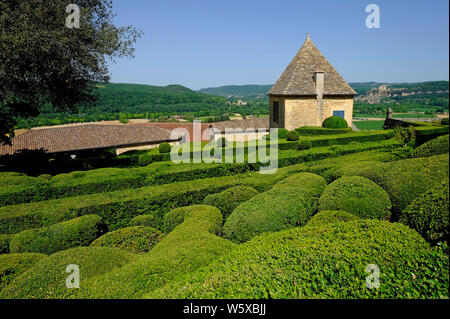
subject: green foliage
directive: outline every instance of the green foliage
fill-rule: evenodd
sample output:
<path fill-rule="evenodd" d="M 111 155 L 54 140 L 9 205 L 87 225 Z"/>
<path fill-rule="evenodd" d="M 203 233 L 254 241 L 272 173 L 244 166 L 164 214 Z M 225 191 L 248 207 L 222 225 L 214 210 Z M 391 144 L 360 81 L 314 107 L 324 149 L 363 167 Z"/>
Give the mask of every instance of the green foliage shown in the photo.
<path fill-rule="evenodd" d="M 449 125 L 449 118 L 447 117 L 448 118 L 443 118 L 441 121 L 441 125 Z"/>
<path fill-rule="evenodd" d="M 324 128 L 333 129 L 343 129 L 348 128 L 348 124 L 344 118 L 337 116 L 332 116 L 327 118 L 326 118 L 322 124 L 323 129 Z"/>
<path fill-rule="evenodd" d="M 282 128 L 278 128 L 277 130 L 278 134 L 278 138 L 280 139 L 284 139 L 288 137 L 287 136 L 289 132 L 287 129 Z"/>
<path fill-rule="evenodd" d="M 165 233 L 169 233 L 184 221 L 185 215 L 193 210 L 192 206 L 185 206 L 187 207 L 182 207 L 176 208 L 170 211 L 166 214 L 164 215 L 163 220 L 163 225 L 162 227 Z"/>
<path fill-rule="evenodd" d="M 152 163 L 152 156 L 151 158 L 150 154 L 145 153 L 140 155 L 139 154 L 138 162 L 139 166 L 146 166 Z"/>
<path fill-rule="evenodd" d="M 419 232 L 426 240 L 433 244 L 435 244 L 440 241 L 448 241 L 449 237 L 448 227 L 449 229 L 449 182 L 447 178 L 443 183 L 425 192 L 416 199 L 400 214 L 399 219 L 400 222 Z"/>
<path fill-rule="evenodd" d="M 0 234 L 0 254 L 5 254 L 9 253 L 9 249 L 10 241 L 12 237 L 12 235 Z"/>
<path fill-rule="evenodd" d="M 91 246 L 100 247 L 108 247 L 125 249 L 133 253 L 140 253 L 140 254 L 149 252 L 153 247 L 163 239 L 164 235 L 158 230 L 156 228 L 143 226 L 133 226 L 124 228 L 111 232 L 109 232 L 98 238 L 91 243 Z"/>
<path fill-rule="evenodd" d="M 395 137 L 401 142 L 406 145 L 414 145 L 416 138 L 416 134 L 415 129 L 413 126 L 405 127 L 400 126 L 396 126 L 394 129 Z"/>
<path fill-rule="evenodd" d="M 297 150 L 304 150 L 311 149 L 312 147 L 312 142 L 310 140 L 300 139 L 297 143 Z"/>
<path fill-rule="evenodd" d="M 321 127 L 315 127 L 313 126 L 309 127 L 307 126 L 303 126 L 305 127 L 296 128 L 295 130 L 301 135 L 324 135 L 339 134 L 343 134 L 352 132 L 352 128 L 346 127 L 348 128 L 341 128 L 337 129 Z"/>
<path fill-rule="evenodd" d="M 386 191 L 369 179 L 357 176 L 344 177 L 337 180 L 328 185 L 319 200 L 319 211 L 336 210 L 345 211 L 362 218 L 383 219 L 388 219 L 390 216 L 391 202 Z"/>
<path fill-rule="evenodd" d="M 159 149 L 159 153 L 163 154 L 170 153 L 171 149 L 171 147 L 169 143 L 165 142 L 164 142 L 160 144 L 158 148 Z"/>
<path fill-rule="evenodd" d="M 78 297 L 85 298 L 138 298 L 155 289 L 162 286 L 176 277 L 193 271 L 208 264 L 231 251 L 236 245 L 216 235 L 220 230 L 222 223 L 222 217 L 220 211 L 215 207 L 200 205 L 190 207 L 190 211 L 185 211 L 185 220 L 172 231 L 148 253 L 143 255 L 136 261 L 106 275 L 94 278 L 80 287 Z"/>
<path fill-rule="evenodd" d="M 449 174 L 449 158 L 448 154 L 436 156 L 402 160 L 390 163 L 371 164 L 364 167 L 360 167 L 358 171 L 351 169 L 350 164 L 347 173 L 343 172 L 343 176 L 356 175 L 365 177 L 373 181 L 380 186 L 387 192 L 392 203 L 393 221 L 397 220 L 400 213 L 414 200 L 420 195 L 429 189 L 439 185 L 443 179 L 448 178 Z"/>
<path fill-rule="evenodd" d="M 348 213 L 344 211 L 321 211 L 316 214 L 307 222 L 306 226 L 310 227 L 321 226 L 331 223 L 344 222 L 346 222 L 360 219 L 360 218 L 352 214 Z"/>
<path fill-rule="evenodd" d="M 129 226 L 138 226 L 155 227 L 155 229 L 158 225 L 159 224 L 154 215 L 150 214 L 146 214 L 142 215 L 139 215 L 132 218 L 129 224 Z"/>
<path fill-rule="evenodd" d="M 331 182 L 340 178 L 344 176 L 357 176 L 359 172 L 363 169 L 369 168 L 374 165 L 380 164 L 380 161 L 361 161 L 357 162 L 354 162 L 338 165 L 326 171 L 323 175 L 327 181 Z"/>
<path fill-rule="evenodd" d="M 412 157 L 420 157 L 437 155 L 444 154 L 449 152 L 449 135 L 445 135 L 429 141 L 423 144 L 415 149 L 412 154 Z"/>
<path fill-rule="evenodd" d="M 448 298 L 448 255 L 441 250 L 432 250 L 418 233 L 401 224 L 375 220 L 359 220 L 342 223 L 330 223 L 322 226 L 295 228 L 276 233 L 260 236 L 245 244 L 239 246 L 229 254 L 208 266 L 186 275 L 147 295 L 148 298 L 166 298 L 195 299 L 199 298 L 276 299 L 298 299 L 329 298 L 342 299 L 357 298 Z M 379 267 L 381 275 L 379 289 L 369 289 L 366 285 L 367 274 L 366 269 L 369 264 L 375 264 Z"/>
<path fill-rule="evenodd" d="M 231 214 L 234 209 L 244 202 L 248 200 L 258 194 L 258 191 L 251 187 L 245 186 L 236 186 L 219 193 L 206 196 L 202 203 L 205 205 L 208 205 L 216 207 L 222 212 L 224 220 Z"/>
<path fill-rule="evenodd" d="M 87 215 L 64 222 L 55 224 L 51 226 L 47 227 L 26 230 L 15 235 L 10 242 L 10 250 L 12 253 L 25 252 L 31 252 L 48 254 L 74 247 L 81 246 L 87 246 L 106 231 L 106 226 L 102 221 L 101 217 L 94 215 Z"/>
<path fill-rule="evenodd" d="M 46 257 L 35 263 L 33 267 L 27 269 L 0 292 L 0 298 L 7 299 L 17 299 L 70 298 L 74 297 L 78 292 L 78 290 L 86 289 L 90 278 L 98 276 L 118 269 L 128 263 L 136 260 L 136 256 L 122 249 L 103 247 L 80 247 L 58 252 Z M 66 267 L 71 264 L 76 264 L 80 269 L 80 289 L 66 289 L 66 279 L 69 274 L 65 272 Z M 107 290 L 105 285 L 102 290 Z"/>
<path fill-rule="evenodd" d="M 298 140 L 300 135 L 299 134 L 297 131 L 289 131 L 286 137 L 287 140 L 290 141 L 296 141 Z"/>
<path fill-rule="evenodd" d="M 0 291 L 5 287 L 15 278 L 22 273 L 28 270 L 35 264 L 39 261 L 47 257 L 47 256 L 43 254 L 31 253 L 13 253 L 11 254 L 0 255 Z"/>
<path fill-rule="evenodd" d="M 294 187 L 306 190 L 310 192 L 312 196 L 319 198 L 322 193 L 327 185 L 326 180 L 322 177 L 318 175 L 308 172 L 303 172 L 299 173 L 293 174 L 287 178 L 281 181 L 274 185 L 274 188 L 279 187 Z"/>
<path fill-rule="evenodd" d="M 309 219 L 314 212 L 316 207 L 314 198 L 309 190 L 293 187 L 278 187 L 258 195 L 245 202 L 236 208 L 227 219 L 224 225 L 223 230 L 224 237 L 234 242 L 241 243 L 249 240 L 253 237 L 266 232 L 273 232 L 292 227 L 304 225 Z"/>

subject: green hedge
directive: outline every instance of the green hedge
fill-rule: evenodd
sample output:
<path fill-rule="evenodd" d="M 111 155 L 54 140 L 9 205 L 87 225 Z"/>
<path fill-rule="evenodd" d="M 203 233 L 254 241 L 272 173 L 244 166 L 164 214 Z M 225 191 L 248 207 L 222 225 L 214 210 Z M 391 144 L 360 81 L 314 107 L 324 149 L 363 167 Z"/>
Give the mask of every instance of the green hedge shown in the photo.
<path fill-rule="evenodd" d="M 223 230 L 224 237 L 234 242 L 241 243 L 249 240 L 255 236 L 265 232 L 273 232 L 292 227 L 304 225 L 312 215 L 316 208 L 316 201 L 312 193 L 307 190 L 293 187 L 278 187 L 258 195 L 245 202 L 236 208 L 227 219 L 224 225 Z"/>
<path fill-rule="evenodd" d="M 138 260 L 104 276 L 94 278 L 79 290 L 79 298 L 139 298 L 144 294 L 162 286 L 176 277 L 193 271 L 208 264 L 231 251 L 236 245 L 216 235 L 220 230 L 222 223 L 222 215 L 217 208 L 205 205 L 191 206 L 190 211 L 186 211 L 184 221 L 172 231 L 148 253 L 141 256 Z"/>
<path fill-rule="evenodd" d="M 347 173 L 343 172 L 343 176 L 355 175 L 365 177 L 373 181 L 380 186 L 387 192 L 392 203 L 393 221 L 398 220 L 398 214 L 402 212 L 410 203 L 427 190 L 440 184 L 443 179 L 448 178 L 449 174 L 449 158 L 448 154 L 419 158 L 402 160 L 390 163 L 369 164 L 365 167 L 358 167 L 358 171 L 350 169 L 351 165 L 347 169 Z"/>
<path fill-rule="evenodd" d="M 327 185 L 327 183 L 325 179 L 319 175 L 308 172 L 302 172 L 300 173 L 292 174 L 287 178 L 281 181 L 274 185 L 274 188 L 279 187 L 294 187 L 310 191 L 313 196 L 318 198 L 320 196 Z"/>
<path fill-rule="evenodd" d="M 258 299 L 321 299 L 325 298 L 348 299 L 384 298 L 388 299 L 409 298 L 449 298 L 448 255 L 441 250 L 431 249 L 418 233 L 401 224 L 375 220 L 362 220 L 342 223 L 333 223 L 316 227 L 300 227 L 257 237 L 244 245 L 239 246 L 229 254 L 208 266 L 186 275 L 147 295 L 148 298 L 211 299 L 217 298 Z M 365 271 L 370 264 L 378 265 L 381 275 L 379 289 L 369 289 L 366 285 L 366 279 L 370 273 Z"/>
<path fill-rule="evenodd" d="M 4 287 L 5 287 L 15 278 L 22 273 L 28 270 L 39 261 L 47 257 L 47 256 L 43 254 L 31 253 L 12 253 L 10 254 L 0 255 L 0 293 Z"/>
<path fill-rule="evenodd" d="M 297 131 L 289 131 L 289 132 L 286 137 L 287 140 L 290 141 L 296 141 L 298 140 L 300 135 L 299 134 Z"/>
<path fill-rule="evenodd" d="M 445 135 L 429 141 L 423 144 L 414 150 L 412 154 L 412 157 L 420 157 L 437 155 L 444 154 L 449 152 L 449 135 Z"/>
<path fill-rule="evenodd" d="M 361 161 L 359 162 L 355 162 L 344 164 L 331 168 L 322 174 L 327 181 L 331 182 L 340 178 L 344 176 L 357 176 L 361 169 L 365 169 L 374 165 L 380 164 L 380 161 Z"/>
<path fill-rule="evenodd" d="M 101 217 L 94 215 L 87 215 L 64 222 L 55 224 L 51 226 L 47 227 L 26 230 L 13 236 L 10 243 L 10 250 L 12 253 L 29 252 L 49 254 L 70 248 L 80 246 L 87 246 L 106 231 L 106 226 L 102 221 Z"/>
<path fill-rule="evenodd" d="M 0 234 L 0 254 L 5 254 L 9 253 L 9 247 L 10 241 L 12 237 L 12 235 Z"/>
<path fill-rule="evenodd" d="M 0 292 L 0 299 L 33 299 L 72 298 L 79 293 L 79 290 L 86 289 L 89 279 L 118 269 L 128 263 L 136 260 L 136 256 L 122 249 L 102 247 L 78 247 L 53 254 L 40 260 L 32 267 L 28 269 L 21 274 Z M 80 270 L 80 289 L 67 289 L 66 284 L 66 279 L 71 274 L 65 271 L 67 266 L 72 264 L 77 265 Z M 108 290 L 107 285 L 102 289 Z"/>
<path fill-rule="evenodd" d="M 322 124 L 322 127 L 332 129 L 344 129 L 348 127 L 348 123 L 347 122 L 344 118 L 337 116 L 332 116 L 325 119 Z"/>
<path fill-rule="evenodd" d="M 164 215 L 163 220 L 163 224 L 162 229 L 163 229 L 165 233 L 169 233 L 184 221 L 184 219 L 187 213 L 191 212 L 195 206 L 185 206 L 187 207 L 182 207 L 176 208 L 170 211 L 166 214 Z"/>
<path fill-rule="evenodd" d="M 108 247 L 125 249 L 133 253 L 146 253 L 152 249 L 155 245 L 163 239 L 164 235 L 158 230 L 156 228 L 143 226 L 135 226 L 131 227 L 127 227 L 122 229 L 107 233 L 92 242 L 90 246 L 101 247 Z"/>
<path fill-rule="evenodd" d="M 142 226 L 158 228 L 159 223 L 154 215 L 139 215 L 132 218 L 129 224 L 129 226 Z"/>
<path fill-rule="evenodd" d="M 440 241 L 448 241 L 449 237 L 449 182 L 447 178 L 443 183 L 427 191 L 421 195 L 415 200 L 400 214 L 399 221 L 404 224 L 417 231 L 428 241 L 433 244 L 435 244 Z"/>
<path fill-rule="evenodd" d="M 321 211 L 316 214 L 307 222 L 306 226 L 310 227 L 321 226 L 331 223 L 344 222 L 346 222 L 360 219 L 360 218 L 354 215 L 344 211 Z"/>
<path fill-rule="evenodd" d="M 306 126 L 295 129 L 300 135 L 324 135 L 339 134 L 343 134 L 347 133 L 352 132 L 352 128 L 349 127 L 345 128 L 336 129 L 319 127 L 311 127 Z"/>
<path fill-rule="evenodd" d="M 141 154 L 138 159 L 139 166 L 146 166 L 152 163 L 152 159 L 150 155 L 146 153 L 142 154 Z"/>
<path fill-rule="evenodd" d="M 225 220 L 231 213 L 234 209 L 244 202 L 248 200 L 258 194 L 258 191 L 251 187 L 245 186 L 237 186 L 228 189 L 220 193 L 208 195 L 203 201 L 203 204 L 217 207 L 222 213 Z"/>
<path fill-rule="evenodd" d="M 165 142 L 164 142 L 160 144 L 158 148 L 160 154 L 163 154 L 170 153 L 171 149 L 171 145 L 169 143 Z"/>
<path fill-rule="evenodd" d="M 333 182 L 327 186 L 319 200 L 319 211 L 337 210 L 348 212 L 362 218 L 380 219 L 385 220 L 390 218 L 391 202 L 387 193 L 382 188 L 372 181 L 363 177 L 355 176 L 350 177 L 343 177 Z"/>

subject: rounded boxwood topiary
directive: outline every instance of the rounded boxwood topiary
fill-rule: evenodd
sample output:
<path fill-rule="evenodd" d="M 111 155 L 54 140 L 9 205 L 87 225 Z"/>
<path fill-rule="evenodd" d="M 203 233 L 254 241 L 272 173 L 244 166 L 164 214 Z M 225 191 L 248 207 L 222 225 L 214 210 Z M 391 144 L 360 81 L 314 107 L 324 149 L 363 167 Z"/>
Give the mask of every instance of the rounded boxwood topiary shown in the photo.
<path fill-rule="evenodd" d="M 12 237 L 12 235 L 0 234 L 0 254 L 5 254 L 9 253 L 9 249 L 10 241 Z"/>
<path fill-rule="evenodd" d="M 318 198 L 320 196 L 327 185 L 327 183 L 325 179 L 319 175 L 308 172 L 302 172 L 291 175 L 285 179 L 275 184 L 273 188 L 280 187 L 296 187 L 304 189 L 310 191 L 313 196 Z"/>
<path fill-rule="evenodd" d="M 348 126 L 348 124 L 344 118 L 337 116 L 333 116 L 326 118 L 322 124 L 322 127 L 327 128 L 338 129 L 343 128 L 347 128 Z"/>
<path fill-rule="evenodd" d="M 448 153 L 449 151 L 449 136 L 448 134 L 431 140 L 423 144 L 415 149 L 412 153 L 412 157 L 422 157 L 438 155 Z"/>
<path fill-rule="evenodd" d="M 224 225 L 223 230 L 224 237 L 234 242 L 242 243 L 249 240 L 255 236 L 267 232 L 272 232 L 296 226 L 304 225 L 315 211 L 315 201 L 313 195 L 308 191 L 304 189 L 292 187 L 277 187 L 258 195 L 238 206 L 227 219 Z"/>
<path fill-rule="evenodd" d="M 388 219 L 390 216 L 391 203 L 388 194 L 379 186 L 369 179 L 357 176 L 351 177 L 343 177 L 333 182 L 327 186 L 319 200 L 319 211 L 334 210 L 342 210 L 363 218 Z"/>
<path fill-rule="evenodd" d="M 251 187 L 245 186 L 236 186 L 216 194 L 211 194 L 205 197 L 202 203 L 205 205 L 215 206 L 222 212 L 224 220 L 231 214 L 234 209 L 244 202 L 248 200 L 258 194 L 258 191 Z"/>
<path fill-rule="evenodd" d="M 360 218 L 352 214 L 348 213 L 344 211 L 323 211 L 316 214 L 307 222 L 306 226 L 318 226 L 325 225 L 331 223 L 342 222 L 346 222 L 360 219 Z"/>
<path fill-rule="evenodd" d="M 193 209 L 189 207 L 191 206 L 188 206 L 184 207 L 179 207 L 172 210 L 165 214 L 163 218 L 163 225 L 162 229 L 166 234 L 171 232 L 177 226 L 181 224 L 184 220 L 185 214 L 191 211 Z"/>
<path fill-rule="evenodd" d="M 298 140 L 300 135 L 299 134 L 298 132 L 294 130 L 295 131 L 289 131 L 286 137 L 288 141 L 296 141 Z"/>
<path fill-rule="evenodd" d="M 0 292 L 0 298 L 12 298 L 23 299 L 34 298 L 38 299 L 47 298 L 72 298 L 83 292 L 88 286 L 87 282 L 90 278 L 102 275 L 112 271 L 116 270 L 130 262 L 136 260 L 136 256 L 122 249 L 103 247 L 79 247 L 58 252 L 43 258 L 14 279 L 11 283 Z M 80 289 L 67 289 L 66 284 L 66 280 L 70 274 L 65 271 L 68 265 L 77 265 L 80 270 Z M 108 290 L 103 287 L 103 291 Z"/>
<path fill-rule="evenodd" d="M 25 230 L 13 236 L 10 243 L 10 251 L 14 253 L 23 252 L 30 252 L 50 254 L 62 250 L 79 246 L 86 246 L 106 232 L 106 227 L 101 218 L 96 215 L 87 215 L 64 222 L 55 224 L 47 227 Z"/>
<path fill-rule="evenodd" d="M 297 143 L 297 150 L 304 150 L 311 149 L 312 147 L 312 142 L 310 140 L 300 139 Z"/>
<path fill-rule="evenodd" d="M 129 226 L 142 226 L 153 227 L 158 228 L 159 223 L 158 222 L 154 215 L 148 214 L 144 214 L 146 215 L 139 215 L 132 218 L 129 224 Z"/>
<path fill-rule="evenodd" d="M 420 233 L 426 240 L 433 244 L 434 244 L 440 241 L 448 241 L 449 237 L 449 233 L 448 229 L 449 225 L 449 182 L 448 179 L 440 185 L 425 192 L 410 204 L 399 216 L 399 221 Z"/>
<path fill-rule="evenodd" d="M 152 156 L 149 154 L 145 153 L 140 155 L 139 154 L 138 161 L 139 166 L 146 166 L 152 163 Z"/>
<path fill-rule="evenodd" d="M 162 154 L 166 153 L 170 153 L 171 149 L 171 145 L 169 143 L 165 142 L 164 142 L 160 144 L 158 148 L 159 149 L 159 153 Z"/>
<path fill-rule="evenodd" d="M 287 129 L 282 128 L 278 128 L 277 130 L 278 134 L 278 138 L 280 139 L 284 139 L 288 137 L 287 136 L 289 132 Z"/>
<path fill-rule="evenodd" d="M 376 220 L 357 220 L 346 222 L 329 224 L 313 227 L 298 227 L 275 233 L 265 234 L 237 247 L 228 254 L 197 271 L 187 274 L 152 292 L 144 297 L 152 299 L 190 299 L 201 298 L 208 299 L 223 298 L 227 299 L 240 298 L 257 299 L 278 298 L 301 299 L 396 298 L 448 298 L 449 271 L 448 256 L 440 249 L 432 249 L 426 241 L 415 231 L 402 224 Z M 376 265 L 381 273 L 380 286 L 375 289 L 368 288 L 366 284 L 368 276 L 375 270 L 368 265 Z"/>
<path fill-rule="evenodd" d="M 329 182 L 333 181 L 341 177 L 346 176 L 358 176 L 358 173 L 363 169 L 369 168 L 377 164 L 382 163 L 378 161 L 361 161 L 359 162 L 353 162 L 340 166 L 334 167 L 326 171 L 323 175 Z"/>
<path fill-rule="evenodd" d="M 16 277 L 25 271 L 29 270 L 33 265 L 47 256 L 43 254 L 33 253 L 12 253 L 10 254 L 0 255 L 0 291 L 5 287 Z"/>
<path fill-rule="evenodd" d="M 149 251 L 158 243 L 163 239 L 164 235 L 156 228 L 143 226 L 133 226 L 124 228 L 111 232 L 109 232 L 93 241 L 90 246 L 101 247 L 108 247 L 125 249 L 133 253 L 145 253 Z"/>

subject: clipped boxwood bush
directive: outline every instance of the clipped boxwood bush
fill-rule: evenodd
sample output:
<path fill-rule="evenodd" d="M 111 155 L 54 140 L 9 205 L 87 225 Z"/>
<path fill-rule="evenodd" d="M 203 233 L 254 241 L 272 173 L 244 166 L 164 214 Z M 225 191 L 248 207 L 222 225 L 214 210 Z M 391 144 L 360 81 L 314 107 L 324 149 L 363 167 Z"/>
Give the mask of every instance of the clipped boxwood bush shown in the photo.
<path fill-rule="evenodd" d="M 161 154 L 170 153 L 171 149 L 171 145 L 169 143 L 165 142 L 164 142 L 160 144 L 158 148 L 159 149 L 159 153 Z"/>
<path fill-rule="evenodd" d="M 312 142 L 310 140 L 300 139 L 297 143 L 297 150 L 304 150 L 311 149 L 312 147 Z"/>
<path fill-rule="evenodd" d="M 433 244 L 434 244 L 440 241 L 448 241 L 449 237 L 449 183 L 448 179 L 441 184 L 427 191 L 421 195 L 415 200 L 400 214 L 399 221 L 404 224 L 417 231 L 428 241 Z"/>
<path fill-rule="evenodd" d="M 360 218 L 354 215 L 344 211 L 321 211 L 316 214 L 307 222 L 306 226 L 320 226 L 325 225 L 331 223 L 342 222 L 346 222 L 360 219 Z"/>
<path fill-rule="evenodd" d="M 222 192 L 215 194 L 211 194 L 205 197 L 203 204 L 217 207 L 222 213 L 225 220 L 237 206 L 253 197 L 258 194 L 258 191 L 251 187 L 245 186 L 237 186 L 228 189 Z"/>
<path fill-rule="evenodd" d="M 326 118 L 322 124 L 322 127 L 332 129 L 339 129 L 348 128 L 348 124 L 344 118 L 337 116 L 333 116 Z"/>
<path fill-rule="evenodd" d="M 152 156 L 149 154 L 146 153 L 139 155 L 138 162 L 139 166 L 146 166 L 152 163 Z"/>
<path fill-rule="evenodd" d="M 150 214 L 146 214 L 144 215 L 139 215 L 132 218 L 129 224 L 129 226 L 142 226 L 153 227 L 157 228 L 158 227 L 160 223 L 159 223 L 154 215 Z"/>
<path fill-rule="evenodd" d="M 99 276 L 112 271 L 116 271 L 129 262 L 136 260 L 136 256 L 122 249 L 103 247 L 79 247 L 58 252 L 42 259 L 35 263 L 33 267 L 29 267 L 0 292 L 0 298 L 9 299 L 13 298 L 16 299 L 73 298 L 79 293 L 87 288 L 88 280 L 93 277 Z M 67 289 L 66 284 L 66 279 L 71 274 L 65 271 L 68 265 L 77 265 L 80 270 L 80 289 Z M 106 285 L 102 290 L 107 290 Z"/>
<path fill-rule="evenodd" d="M 164 235 L 156 228 L 143 226 L 133 226 L 110 232 L 109 232 L 98 238 L 91 243 L 91 246 L 100 247 L 108 247 L 125 249 L 133 253 L 145 253 L 149 251 L 158 243 L 163 239 Z"/>
<path fill-rule="evenodd" d="M 314 197 L 308 190 L 294 187 L 277 187 L 258 195 L 245 202 L 236 208 L 227 219 L 224 225 L 223 230 L 224 237 L 234 242 L 241 243 L 249 240 L 255 236 L 267 232 L 273 232 L 292 227 L 304 225 L 309 219 L 316 209 Z"/>
<path fill-rule="evenodd" d="M 287 140 L 290 141 L 296 141 L 298 140 L 300 135 L 299 134 L 298 132 L 294 130 L 295 131 L 289 131 L 286 137 Z"/>
<path fill-rule="evenodd" d="M 163 227 L 162 227 L 165 233 L 170 233 L 177 226 L 181 224 L 184 220 L 186 214 L 192 211 L 192 210 L 191 206 L 185 206 L 187 207 L 182 207 L 176 208 L 170 211 L 164 215 L 163 220 Z"/>
<path fill-rule="evenodd" d="M 346 128 L 337 129 L 323 128 L 325 127 L 303 126 L 305 127 L 296 128 L 295 130 L 301 135 L 322 135 L 339 134 L 343 134 L 347 133 L 352 132 L 352 129 L 348 127 Z"/>
<path fill-rule="evenodd" d="M 437 155 L 444 154 L 449 152 L 449 135 L 444 135 L 429 141 L 423 144 L 415 149 L 412 154 L 412 157 L 421 157 Z"/>
<path fill-rule="evenodd" d="M 380 164 L 380 161 L 361 161 L 359 162 L 354 162 L 342 165 L 339 165 L 330 169 L 323 173 L 324 178 L 328 181 L 331 182 L 341 177 L 346 176 L 357 176 L 360 170 L 372 167 L 374 165 Z"/>
<path fill-rule="evenodd" d="M 300 173 L 292 174 L 287 178 L 281 181 L 274 185 L 274 188 L 279 187 L 296 187 L 310 191 L 313 196 L 318 198 L 320 196 L 327 185 L 327 183 L 325 179 L 319 175 L 308 172 L 302 172 Z"/>
<path fill-rule="evenodd" d="M 43 254 L 33 253 L 13 253 L 11 254 L 0 255 L 0 291 L 5 287 L 16 277 L 25 271 L 29 270 L 31 267 L 39 261 L 47 257 L 47 256 Z"/>
<path fill-rule="evenodd" d="M 209 299 L 219 298 L 256 299 L 317 299 L 332 298 L 337 299 L 396 298 L 449 298 L 448 256 L 441 250 L 432 249 L 426 241 L 415 231 L 402 224 L 376 220 L 356 220 L 342 223 L 331 223 L 321 226 L 295 228 L 276 233 L 265 234 L 254 239 L 244 245 L 240 245 L 229 254 L 209 265 L 193 273 L 188 273 L 146 296 L 150 298 Z M 371 289 L 367 287 L 366 280 L 369 274 L 366 270 L 370 264 L 378 266 L 381 275 L 379 288 Z"/>
<path fill-rule="evenodd" d="M 199 268 L 205 266 L 230 252 L 236 245 L 216 235 L 220 230 L 222 223 L 222 215 L 217 208 L 205 205 L 197 205 L 185 210 L 184 221 L 172 231 L 157 245 L 148 253 L 141 256 L 138 260 L 104 276 L 94 278 L 84 285 L 85 289 L 80 289 L 80 298 L 140 298 L 145 294 L 161 286 L 183 274 L 190 273 Z"/>
<path fill-rule="evenodd" d="M 101 218 L 96 215 L 87 215 L 64 222 L 55 224 L 51 226 L 47 227 L 26 230 L 13 236 L 10 243 L 10 249 L 11 253 L 28 252 L 51 254 L 58 251 L 79 246 L 86 246 L 106 232 L 106 227 Z"/>
<path fill-rule="evenodd" d="M 346 211 L 362 218 L 383 219 L 388 219 L 390 216 L 391 202 L 386 191 L 369 179 L 357 176 L 351 177 L 343 177 L 333 182 L 327 186 L 319 200 L 319 211 L 336 210 Z"/>
<path fill-rule="evenodd" d="M 0 234 L 0 254 L 4 254 L 9 253 L 9 247 L 10 241 L 12 237 L 12 235 Z"/>

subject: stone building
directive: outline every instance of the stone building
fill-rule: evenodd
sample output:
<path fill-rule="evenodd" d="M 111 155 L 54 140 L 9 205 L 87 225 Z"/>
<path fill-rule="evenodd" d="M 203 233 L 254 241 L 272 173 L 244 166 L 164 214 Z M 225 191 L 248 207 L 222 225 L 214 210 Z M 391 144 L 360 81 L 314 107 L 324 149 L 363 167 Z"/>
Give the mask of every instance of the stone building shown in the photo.
<path fill-rule="evenodd" d="M 308 34 L 306 40 L 301 48 L 282 74 L 278 80 L 268 93 L 270 104 L 270 128 L 285 128 L 289 130 L 304 126 L 321 126 L 326 118 L 334 115 L 343 117 L 351 127 L 353 111 L 353 97 L 357 94 L 332 66 L 312 42 Z"/>

